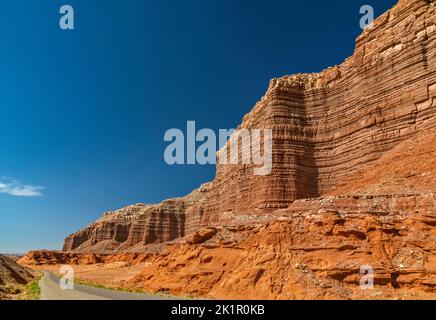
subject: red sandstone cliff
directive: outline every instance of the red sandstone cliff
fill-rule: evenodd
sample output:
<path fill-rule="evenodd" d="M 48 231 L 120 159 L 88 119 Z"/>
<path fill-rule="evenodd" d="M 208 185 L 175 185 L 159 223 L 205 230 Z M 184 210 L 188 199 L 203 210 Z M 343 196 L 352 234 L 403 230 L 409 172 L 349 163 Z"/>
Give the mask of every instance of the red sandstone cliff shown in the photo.
<path fill-rule="evenodd" d="M 111 252 L 115 250 L 125 250 L 130 249 L 134 251 L 136 247 L 140 251 L 143 245 L 151 243 L 164 242 L 179 238 L 184 236 L 192 231 L 186 221 L 187 217 L 186 212 L 195 204 L 201 203 L 204 199 L 210 189 L 210 184 L 205 184 L 186 197 L 168 200 L 158 205 L 152 205 L 138 204 L 124 208 L 114 212 L 108 212 L 99 220 L 82 230 L 66 238 L 64 245 L 64 251 L 101 252 Z"/>
<path fill-rule="evenodd" d="M 136 205 L 112 212 L 65 240 L 64 253 L 33 252 L 19 262 L 30 265 L 66 263 L 75 264 L 95 264 L 119 261 L 138 263 L 142 271 L 133 277 L 120 282 L 119 286 L 148 291 L 219 298 L 320 299 L 338 298 L 343 299 L 425 298 L 434 299 L 436 281 L 436 2 L 427 0 L 401 0 L 394 8 L 377 19 L 373 28 L 366 31 L 357 39 L 355 53 L 342 64 L 319 73 L 288 76 L 272 80 L 266 94 L 244 118 L 240 128 L 273 129 L 273 172 L 267 176 L 255 176 L 251 166 L 217 166 L 216 179 L 183 198 L 170 200 L 158 205 Z M 374 268 L 375 289 L 360 290 L 360 268 L 363 264 Z M 153 251 L 154 254 L 123 253 L 111 256 L 98 252 Z"/>
<path fill-rule="evenodd" d="M 169 245 L 163 254 L 157 256 L 137 275 L 128 281 L 127 287 L 149 291 L 227 299 L 381 299 L 434 299 L 436 291 L 436 159 L 436 134 L 434 130 L 427 130 L 399 144 L 376 161 L 367 165 L 324 198 L 296 200 L 289 207 L 264 216 L 263 220 L 258 218 L 241 220 L 212 229 L 204 229 L 187 238 L 185 242 Z M 361 266 L 371 266 L 374 271 L 374 290 L 360 290 Z"/>
<path fill-rule="evenodd" d="M 431 138 L 430 144 L 435 142 L 436 118 L 435 104 L 436 90 L 436 21 L 435 2 L 422 0 L 401 0 L 395 7 L 376 20 L 374 28 L 366 30 L 357 40 L 354 54 L 343 63 L 319 73 L 287 76 L 271 81 L 267 93 L 244 118 L 240 128 L 273 129 L 273 170 L 270 176 L 255 176 L 251 167 L 244 165 L 228 166 L 218 165 L 215 180 L 186 197 L 167 201 L 159 205 L 135 205 L 106 215 L 97 222 L 65 239 L 64 251 L 82 251 L 80 252 L 141 250 L 147 244 L 172 240 L 190 234 L 201 226 L 223 224 L 234 221 L 243 221 L 252 215 L 264 216 L 293 205 L 295 200 L 342 194 L 361 195 L 364 189 L 367 194 L 381 194 L 380 190 L 366 188 L 365 179 L 371 179 L 365 173 L 364 168 L 381 160 L 386 153 L 406 141 L 410 141 L 425 131 Z M 385 194 L 395 198 L 411 192 L 408 187 L 392 180 L 390 187 L 385 186 Z M 419 192 L 435 193 L 434 185 L 424 186 L 417 180 L 409 184 Z M 361 175 L 361 186 L 346 184 L 352 175 Z M 434 178 L 434 165 L 429 171 Z M 385 163 L 388 169 L 394 172 L 394 168 Z M 395 159 L 401 162 L 401 155 Z M 417 175 L 424 174 L 417 169 Z"/>
<path fill-rule="evenodd" d="M 112 270 L 114 261 L 137 265 L 140 271 L 133 276 L 126 269 L 120 268 L 117 274 L 129 274 L 126 278 L 110 285 L 131 289 L 215 298 L 250 299 L 434 299 L 436 287 L 436 195 L 434 191 L 436 187 L 436 136 L 434 130 L 426 130 L 399 144 L 376 161 L 367 165 L 324 198 L 296 200 L 289 207 L 261 217 L 253 215 L 241 215 L 231 223 L 212 228 L 204 228 L 178 242 L 167 245 L 161 254 L 126 254 L 110 255 L 44 252 L 31 252 L 19 263 L 46 268 L 49 264 L 96 265 L 98 273 L 91 271 L 90 278 L 107 279 L 100 274 L 106 269 L 100 264 L 108 264 Z M 361 290 L 360 284 L 361 276 L 360 269 L 363 265 L 373 267 L 375 289 Z M 393 186 L 398 186 L 397 192 L 392 192 Z"/>

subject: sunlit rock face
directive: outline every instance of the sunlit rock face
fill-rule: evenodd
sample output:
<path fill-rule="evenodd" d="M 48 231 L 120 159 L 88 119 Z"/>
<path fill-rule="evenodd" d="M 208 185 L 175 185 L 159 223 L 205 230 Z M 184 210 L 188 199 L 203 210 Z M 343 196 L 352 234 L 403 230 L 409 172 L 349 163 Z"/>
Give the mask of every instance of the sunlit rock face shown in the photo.
<path fill-rule="evenodd" d="M 365 31 L 357 38 L 354 54 L 341 64 L 318 73 L 293 75 L 271 80 L 269 87 L 265 95 L 243 119 L 240 129 L 273 129 L 273 168 L 270 175 L 258 176 L 253 174 L 254 165 L 217 165 L 216 178 L 187 197 L 167 201 L 158 205 L 134 205 L 106 215 L 95 223 L 66 238 L 64 251 L 105 251 L 142 250 L 144 245 L 169 241 L 191 234 L 202 226 L 225 224 L 242 220 L 249 215 L 265 216 L 286 208 L 296 200 L 321 197 L 332 192 L 352 178 L 355 173 L 377 160 L 400 144 L 425 132 L 433 133 L 436 128 L 435 98 L 436 94 L 436 21 L 435 2 L 422 0 L 401 0 L 396 6 L 376 20 L 372 28 Z M 397 194 L 396 188 L 391 186 L 389 195 Z"/>

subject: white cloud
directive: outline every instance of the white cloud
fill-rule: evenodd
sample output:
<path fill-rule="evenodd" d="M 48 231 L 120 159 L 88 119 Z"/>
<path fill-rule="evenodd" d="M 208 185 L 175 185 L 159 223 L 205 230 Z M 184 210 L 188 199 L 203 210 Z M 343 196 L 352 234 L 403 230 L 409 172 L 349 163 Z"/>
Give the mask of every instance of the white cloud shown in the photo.
<path fill-rule="evenodd" d="M 7 194 L 12 196 L 27 197 L 35 197 L 42 196 L 42 192 L 40 191 L 44 189 L 44 187 L 39 186 L 35 186 L 22 184 L 14 180 L 7 181 L 9 180 L 8 178 L 6 182 L 3 177 L 3 182 L 0 181 L 0 193 Z"/>

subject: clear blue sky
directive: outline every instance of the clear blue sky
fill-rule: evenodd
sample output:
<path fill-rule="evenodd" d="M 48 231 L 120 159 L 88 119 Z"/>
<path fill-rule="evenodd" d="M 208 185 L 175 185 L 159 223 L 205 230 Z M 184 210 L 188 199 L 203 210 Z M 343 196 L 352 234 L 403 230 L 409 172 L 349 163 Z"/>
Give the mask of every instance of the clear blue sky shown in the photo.
<path fill-rule="evenodd" d="M 393 6 L 396 1 L 355 0 L 313 1 L 268 0 L 153 0 L 84 0 L 80 1 L 28 0 L 7 0 L 0 3 L 0 34 L 2 42 L 0 53 L 0 191 L 0 248 L 0 252 L 24 252 L 30 249 L 60 249 L 65 236 L 81 228 L 100 217 L 103 212 L 140 202 L 155 203 L 171 197 L 181 196 L 214 177 L 214 166 L 169 167 L 164 161 L 163 155 L 166 145 L 162 137 L 168 128 L 185 128 L 187 120 L 196 120 L 197 126 L 215 129 L 237 127 L 241 119 L 264 93 L 271 78 L 294 73 L 319 71 L 326 67 L 340 63 L 353 52 L 355 37 L 361 32 L 359 8 L 367 3 L 373 5 L 377 16 Z M 75 31 L 62 31 L 59 27 L 59 9 L 62 4 L 72 4 L 75 10 Z"/>

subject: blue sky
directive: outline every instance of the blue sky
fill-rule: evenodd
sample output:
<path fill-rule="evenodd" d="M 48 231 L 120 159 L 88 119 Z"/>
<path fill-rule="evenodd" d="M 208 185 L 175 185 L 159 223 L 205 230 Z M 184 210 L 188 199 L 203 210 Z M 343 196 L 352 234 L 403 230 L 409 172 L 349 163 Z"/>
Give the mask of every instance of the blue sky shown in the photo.
<path fill-rule="evenodd" d="M 166 145 L 163 138 L 166 129 L 185 128 L 187 120 L 195 120 L 198 127 L 215 129 L 236 127 L 264 93 L 271 78 L 302 72 L 316 72 L 341 62 L 353 52 L 354 40 L 359 33 L 360 7 L 366 4 L 373 5 L 377 17 L 391 7 L 396 1 L 347 0 L 298 2 L 286 0 L 171 0 L 85 0 L 79 1 L 29 0 L 9 1 L 0 3 L 0 34 L 2 41 L 0 56 L 0 252 L 24 252 L 31 249 L 60 249 L 65 236 L 81 228 L 100 217 L 103 212 L 140 202 L 153 203 L 188 193 L 202 183 L 213 179 L 215 168 L 211 166 L 167 166 L 163 157 Z M 59 8 L 64 4 L 73 5 L 75 12 L 75 31 L 64 31 L 59 28 Z"/>

